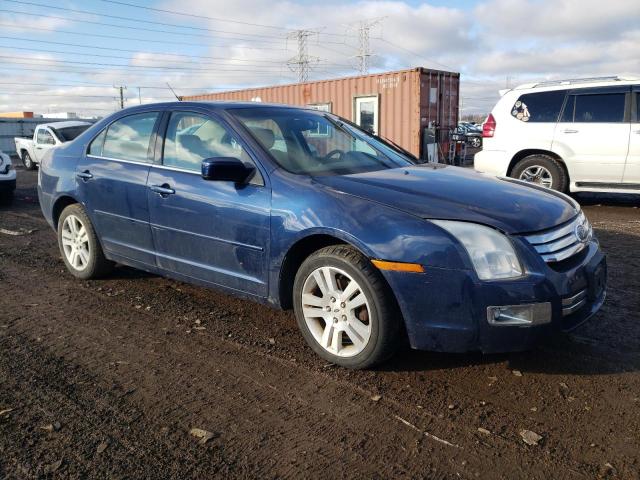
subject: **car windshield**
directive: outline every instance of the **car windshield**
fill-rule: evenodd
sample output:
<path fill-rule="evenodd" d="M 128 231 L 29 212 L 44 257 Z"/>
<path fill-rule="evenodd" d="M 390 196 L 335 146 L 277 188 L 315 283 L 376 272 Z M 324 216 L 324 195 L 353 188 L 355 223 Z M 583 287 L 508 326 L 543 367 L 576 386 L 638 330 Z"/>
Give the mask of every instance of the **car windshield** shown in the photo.
<path fill-rule="evenodd" d="M 281 167 L 292 173 L 304 175 L 346 175 L 409 166 L 415 163 L 411 157 L 383 140 L 363 131 L 356 126 L 326 113 L 294 109 L 261 107 L 234 109 L 229 110 L 249 131 L 252 135 L 271 155 Z"/>
<path fill-rule="evenodd" d="M 58 128 L 52 127 L 52 129 L 55 133 L 59 140 L 63 142 L 67 142 L 73 140 L 90 127 L 90 125 L 79 125 L 70 127 Z"/>

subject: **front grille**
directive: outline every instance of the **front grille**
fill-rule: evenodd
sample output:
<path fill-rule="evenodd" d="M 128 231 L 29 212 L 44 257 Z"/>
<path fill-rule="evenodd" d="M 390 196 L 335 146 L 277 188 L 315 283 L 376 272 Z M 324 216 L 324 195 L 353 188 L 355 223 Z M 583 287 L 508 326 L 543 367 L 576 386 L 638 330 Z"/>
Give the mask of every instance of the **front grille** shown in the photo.
<path fill-rule="evenodd" d="M 587 300 L 587 290 L 585 289 L 570 297 L 562 299 L 562 312 L 563 316 L 569 315 L 575 312 L 581 308 L 585 304 Z"/>
<path fill-rule="evenodd" d="M 566 259 L 581 251 L 587 244 L 592 236 L 592 228 L 582 211 L 578 216 L 568 224 L 545 233 L 526 236 L 525 238 L 535 249 L 547 263 L 558 262 Z"/>

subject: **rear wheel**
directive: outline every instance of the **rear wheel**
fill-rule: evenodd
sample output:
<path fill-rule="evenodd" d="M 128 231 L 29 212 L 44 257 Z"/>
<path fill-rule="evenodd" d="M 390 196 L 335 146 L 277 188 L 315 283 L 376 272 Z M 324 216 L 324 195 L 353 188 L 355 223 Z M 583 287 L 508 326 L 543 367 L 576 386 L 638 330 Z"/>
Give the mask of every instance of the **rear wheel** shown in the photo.
<path fill-rule="evenodd" d="M 331 362 L 347 368 L 368 368 L 384 361 L 395 352 L 401 340 L 401 319 L 395 302 L 388 287 L 381 275 L 368 259 L 352 247 L 339 245 L 324 248 L 314 253 L 303 262 L 296 276 L 294 284 L 294 309 L 299 327 L 306 341 L 318 355 Z"/>
<path fill-rule="evenodd" d="M 563 192 L 566 191 L 568 179 L 565 171 L 561 164 L 551 156 L 542 154 L 534 154 L 526 157 L 518 162 L 513 169 L 510 176 L 527 182 L 534 183 L 541 186 Z"/>
<path fill-rule="evenodd" d="M 79 204 L 73 204 L 66 207 L 60 216 L 58 223 L 58 241 L 60 250 L 67 269 L 76 277 L 82 279 L 90 279 L 102 277 L 110 272 L 113 267 L 113 263 L 106 259 L 91 223 L 83 207 Z"/>
<path fill-rule="evenodd" d="M 30 156 L 31 155 L 27 152 L 23 152 L 22 158 L 22 162 L 26 170 L 33 170 L 35 167 L 35 163 Z"/>

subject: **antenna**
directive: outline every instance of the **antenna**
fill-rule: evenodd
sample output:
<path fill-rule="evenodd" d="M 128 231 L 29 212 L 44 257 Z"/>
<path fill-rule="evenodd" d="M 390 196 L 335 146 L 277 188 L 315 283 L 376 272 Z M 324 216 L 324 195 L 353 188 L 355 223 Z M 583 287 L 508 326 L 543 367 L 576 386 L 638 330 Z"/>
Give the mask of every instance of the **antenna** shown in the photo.
<path fill-rule="evenodd" d="M 182 97 L 178 96 L 174 90 L 168 82 L 166 82 L 166 84 L 178 101 L 182 101 Z"/>

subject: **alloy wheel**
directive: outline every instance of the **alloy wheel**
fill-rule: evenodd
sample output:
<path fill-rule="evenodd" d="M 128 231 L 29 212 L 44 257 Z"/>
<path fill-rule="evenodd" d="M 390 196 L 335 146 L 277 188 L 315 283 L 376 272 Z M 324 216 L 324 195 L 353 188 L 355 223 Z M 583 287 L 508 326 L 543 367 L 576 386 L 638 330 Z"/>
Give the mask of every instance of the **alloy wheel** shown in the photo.
<path fill-rule="evenodd" d="M 334 267 L 325 266 L 314 270 L 305 280 L 302 290 L 302 306 L 304 319 L 309 330 L 320 346 L 331 354 L 342 357 L 352 357 L 362 352 L 370 341 L 372 326 L 371 310 L 365 292 L 355 279 L 344 271 Z"/>
<path fill-rule="evenodd" d="M 63 250 L 68 263 L 77 271 L 82 271 L 86 269 L 89 263 L 91 254 L 88 233 L 82 221 L 76 215 L 68 215 L 64 220 L 62 227 L 61 238 Z"/>
<path fill-rule="evenodd" d="M 549 170 L 544 167 L 537 165 L 532 165 L 534 166 L 527 167 L 520 175 L 519 179 L 528 182 L 537 184 L 550 189 L 553 183 L 553 178 Z"/>

